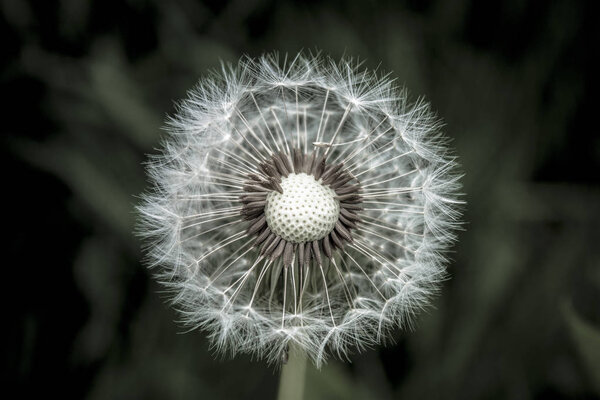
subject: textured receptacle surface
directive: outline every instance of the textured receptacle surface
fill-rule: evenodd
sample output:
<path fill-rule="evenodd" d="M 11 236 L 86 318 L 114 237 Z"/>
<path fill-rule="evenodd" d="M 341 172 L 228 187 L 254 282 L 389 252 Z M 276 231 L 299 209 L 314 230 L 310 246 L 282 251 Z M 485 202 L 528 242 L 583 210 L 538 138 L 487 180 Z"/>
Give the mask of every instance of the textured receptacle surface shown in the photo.
<path fill-rule="evenodd" d="M 334 197 L 336 192 L 316 181 L 313 176 L 302 173 L 298 174 L 291 174 L 287 177 L 282 179 L 281 186 L 284 193 L 272 192 L 267 196 L 265 211 L 268 226 L 272 231 L 285 240 L 295 243 L 308 242 L 321 239 L 332 231 L 338 218 L 340 208 L 339 203 Z"/>

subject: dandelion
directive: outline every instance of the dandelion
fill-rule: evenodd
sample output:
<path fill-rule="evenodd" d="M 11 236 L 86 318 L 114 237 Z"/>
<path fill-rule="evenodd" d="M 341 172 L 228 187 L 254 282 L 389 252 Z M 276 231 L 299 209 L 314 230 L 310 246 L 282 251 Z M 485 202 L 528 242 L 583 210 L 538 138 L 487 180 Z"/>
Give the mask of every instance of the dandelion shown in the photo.
<path fill-rule="evenodd" d="M 303 352 L 319 367 L 331 353 L 344 358 L 352 348 L 360 350 L 387 340 L 393 327 L 410 327 L 414 315 L 427 305 L 445 274 L 443 250 L 454 240 L 459 214 L 457 195 L 459 184 L 453 157 L 449 154 L 437 120 L 423 101 L 409 105 L 405 91 L 398 90 L 388 78 L 365 70 L 351 59 L 337 62 L 321 55 L 299 55 L 290 60 L 267 54 L 258 60 L 244 58 L 235 66 L 226 66 L 200 82 L 179 105 L 176 115 L 168 120 L 169 136 L 160 155 L 152 158 L 147 169 L 154 185 L 139 208 L 141 215 L 140 233 L 145 237 L 151 265 L 156 267 L 158 279 L 172 292 L 172 301 L 187 326 L 205 330 L 218 351 L 233 354 L 243 352 L 273 362 L 285 361 L 290 347 Z"/>

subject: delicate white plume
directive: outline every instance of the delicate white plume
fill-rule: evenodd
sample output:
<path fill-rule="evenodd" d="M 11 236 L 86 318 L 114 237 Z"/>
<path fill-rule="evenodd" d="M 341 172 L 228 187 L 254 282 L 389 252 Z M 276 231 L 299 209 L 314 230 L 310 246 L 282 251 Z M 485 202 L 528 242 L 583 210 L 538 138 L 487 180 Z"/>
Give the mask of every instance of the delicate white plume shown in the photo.
<path fill-rule="evenodd" d="M 328 57 L 299 55 L 293 59 L 280 59 L 274 54 L 255 60 L 245 58 L 200 81 L 179 106 L 176 115 L 168 120 L 168 134 L 161 154 L 151 158 L 148 169 L 153 185 L 140 206 L 139 234 L 144 237 L 150 262 L 159 279 L 172 292 L 172 301 L 187 326 L 205 330 L 219 352 L 246 353 L 278 363 L 290 344 L 303 348 L 318 366 L 332 353 L 343 358 L 353 348 L 360 350 L 386 340 L 392 327 L 409 327 L 414 315 L 428 304 L 445 273 L 443 252 L 454 239 L 460 215 L 457 196 L 460 185 L 454 161 L 439 130 L 439 123 L 424 102 L 408 104 L 405 92 L 397 89 L 388 78 L 360 69 L 360 65 L 348 59 L 336 63 Z M 322 269 L 315 262 L 307 269 L 295 260 L 289 271 L 280 260 L 261 259 L 241 213 L 240 197 L 248 174 L 259 174 L 258 164 L 278 151 L 289 155 L 293 148 L 325 155 L 332 164 L 341 162 L 361 185 L 362 208 L 352 241 L 323 262 Z"/>

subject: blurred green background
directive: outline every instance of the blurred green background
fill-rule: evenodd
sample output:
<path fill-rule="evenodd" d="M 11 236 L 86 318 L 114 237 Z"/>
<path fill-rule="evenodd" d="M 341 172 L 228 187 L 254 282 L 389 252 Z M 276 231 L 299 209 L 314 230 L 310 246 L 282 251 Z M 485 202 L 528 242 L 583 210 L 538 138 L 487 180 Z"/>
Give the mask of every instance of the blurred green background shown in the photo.
<path fill-rule="evenodd" d="M 244 356 L 232 360 L 213 355 L 202 332 L 185 333 L 174 321 L 177 317 L 141 262 L 140 242 L 132 234 L 137 196 L 146 186 L 143 160 L 158 147 L 164 118 L 201 76 L 221 62 L 273 50 L 292 53 L 319 48 L 337 58 L 344 54 L 365 60 L 365 65 L 389 71 L 416 97 L 424 95 L 443 119 L 466 175 L 463 180 L 466 200 L 465 228 L 451 254 L 450 275 L 433 307 L 419 318 L 415 332 L 396 332 L 394 344 L 351 356 L 351 363 L 332 361 L 321 371 L 309 370 L 306 399 L 531 399 L 600 397 L 600 145 L 595 104 L 598 70 L 598 32 L 594 1 L 330 1 L 236 0 L 232 1 L 90 0 L 35 1 L 0 0 L 2 49 L 0 80 L 2 99 L 2 171 L 7 259 L 3 264 L 3 307 L 8 313 L 2 352 L 6 393 L 16 387 L 19 399 L 55 393 L 61 398 L 118 399 L 271 399 L 277 394 L 278 370 Z"/>

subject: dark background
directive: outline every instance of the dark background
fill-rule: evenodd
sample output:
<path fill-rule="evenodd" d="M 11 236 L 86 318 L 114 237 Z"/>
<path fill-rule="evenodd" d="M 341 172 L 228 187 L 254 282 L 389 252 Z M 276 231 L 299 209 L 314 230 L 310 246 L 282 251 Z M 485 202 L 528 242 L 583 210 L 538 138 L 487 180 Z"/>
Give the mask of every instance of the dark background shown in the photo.
<path fill-rule="evenodd" d="M 298 1 L 242 0 L 233 1 L 89 0 L 40 1 L 0 0 L 2 127 L 3 246 L 8 255 L 2 264 L 4 321 L 2 347 L 4 392 L 17 388 L 17 398 L 58 393 L 59 398 L 134 399 L 275 398 L 278 376 L 276 368 L 242 356 L 232 360 L 213 354 L 202 332 L 183 333 L 175 314 L 141 262 L 140 242 L 132 234 L 137 196 L 146 186 L 143 160 L 158 147 L 164 118 L 206 70 L 248 54 L 321 49 L 336 58 L 344 54 L 365 60 L 365 65 L 390 71 L 414 98 L 424 95 L 443 119 L 464 170 L 465 228 L 451 254 L 450 276 L 434 306 L 420 317 L 415 332 L 396 332 L 394 344 L 351 356 L 351 364 L 332 361 L 321 371 L 309 370 L 306 399 L 486 399 L 599 398 L 600 389 L 600 135 L 598 131 L 597 87 L 598 20 L 594 2 L 563 1 Z"/>

